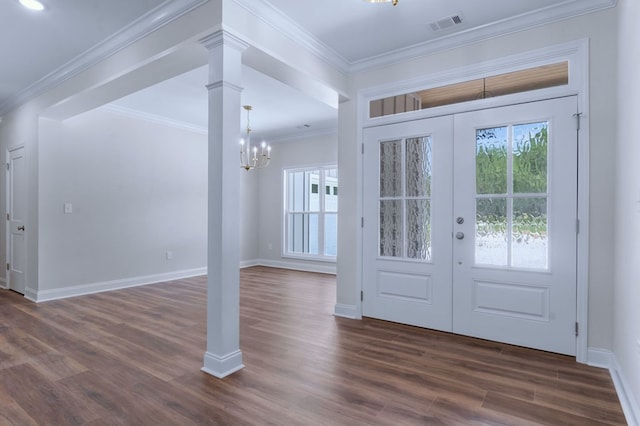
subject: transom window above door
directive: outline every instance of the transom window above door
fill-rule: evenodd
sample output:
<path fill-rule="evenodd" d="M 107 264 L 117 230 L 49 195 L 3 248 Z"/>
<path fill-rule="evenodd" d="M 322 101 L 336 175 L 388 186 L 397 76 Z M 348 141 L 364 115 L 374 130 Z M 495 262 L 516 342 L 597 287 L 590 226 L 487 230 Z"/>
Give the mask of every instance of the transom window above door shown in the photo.
<path fill-rule="evenodd" d="M 565 85 L 569 84 L 569 66 L 567 61 L 540 66 L 456 83 L 373 100 L 369 104 L 369 118 L 381 117 L 481 99 L 494 97 Z"/>

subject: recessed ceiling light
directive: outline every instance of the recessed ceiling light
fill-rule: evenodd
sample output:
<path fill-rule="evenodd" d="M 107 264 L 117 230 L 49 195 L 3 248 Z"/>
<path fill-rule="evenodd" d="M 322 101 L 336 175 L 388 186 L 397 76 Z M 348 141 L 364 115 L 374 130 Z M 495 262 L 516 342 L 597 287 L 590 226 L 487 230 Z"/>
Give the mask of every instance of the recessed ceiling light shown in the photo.
<path fill-rule="evenodd" d="M 40 11 L 44 10 L 44 6 L 40 1 L 36 0 L 19 0 L 20 4 L 24 5 L 23 6 L 32 10 Z"/>

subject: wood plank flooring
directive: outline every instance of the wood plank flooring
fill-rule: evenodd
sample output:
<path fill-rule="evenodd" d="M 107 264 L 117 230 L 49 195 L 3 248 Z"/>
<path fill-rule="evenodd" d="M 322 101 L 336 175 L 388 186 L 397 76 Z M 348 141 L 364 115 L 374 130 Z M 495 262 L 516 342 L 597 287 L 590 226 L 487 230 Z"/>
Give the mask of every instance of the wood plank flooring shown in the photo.
<path fill-rule="evenodd" d="M 204 424 L 237 425 L 535 425 L 581 425 L 626 424 L 608 371 L 582 365 L 567 357 L 370 319 L 358 321 L 333 317 L 336 277 L 255 266 L 241 271 L 241 347 L 246 368 L 222 381 L 201 372 L 206 330 L 206 277 L 200 277 L 57 301 L 35 304 L 10 291 L 0 290 L 0 425 L 181 425 Z"/>

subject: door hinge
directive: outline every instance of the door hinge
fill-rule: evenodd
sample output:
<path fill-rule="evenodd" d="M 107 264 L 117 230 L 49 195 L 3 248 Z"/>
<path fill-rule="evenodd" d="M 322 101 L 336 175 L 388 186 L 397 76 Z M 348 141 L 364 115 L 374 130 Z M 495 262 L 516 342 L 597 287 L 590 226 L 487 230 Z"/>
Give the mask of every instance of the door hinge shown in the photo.
<path fill-rule="evenodd" d="M 10 270 L 10 265 L 8 262 L 6 265 L 6 269 L 9 270 Z"/>
<path fill-rule="evenodd" d="M 362 143 L 361 146 L 361 154 L 364 154 L 364 143 Z"/>
<path fill-rule="evenodd" d="M 581 117 L 583 113 L 577 113 L 573 114 L 573 117 L 576 118 L 576 130 L 578 131 L 580 130 L 581 118 Z"/>
<path fill-rule="evenodd" d="M 360 295 L 361 301 L 363 301 L 363 296 L 364 292 L 362 291 L 361 290 Z"/>
<path fill-rule="evenodd" d="M 10 215 L 8 212 L 6 215 L 7 220 L 10 220 Z"/>
<path fill-rule="evenodd" d="M 7 171 L 10 170 L 10 163 L 6 163 L 6 169 Z"/>
<path fill-rule="evenodd" d="M 364 217 L 361 217 L 361 228 L 365 227 L 364 226 Z"/>
<path fill-rule="evenodd" d="M 579 336 L 579 324 L 577 321 L 575 324 L 575 335 L 576 337 Z"/>
<path fill-rule="evenodd" d="M 576 219 L 576 234 L 579 234 L 580 230 L 580 220 L 578 219 Z"/>

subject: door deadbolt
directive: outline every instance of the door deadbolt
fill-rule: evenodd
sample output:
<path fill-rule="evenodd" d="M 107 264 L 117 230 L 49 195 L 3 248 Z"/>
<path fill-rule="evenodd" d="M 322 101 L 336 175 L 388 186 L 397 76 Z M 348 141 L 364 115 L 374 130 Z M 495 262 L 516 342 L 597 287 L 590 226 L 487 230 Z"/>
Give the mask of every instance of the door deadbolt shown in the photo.
<path fill-rule="evenodd" d="M 462 217 L 457 217 L 456 219 L 456 223 L 459 224 L 463 224 L 464 222 L 464 218 Z"/>

